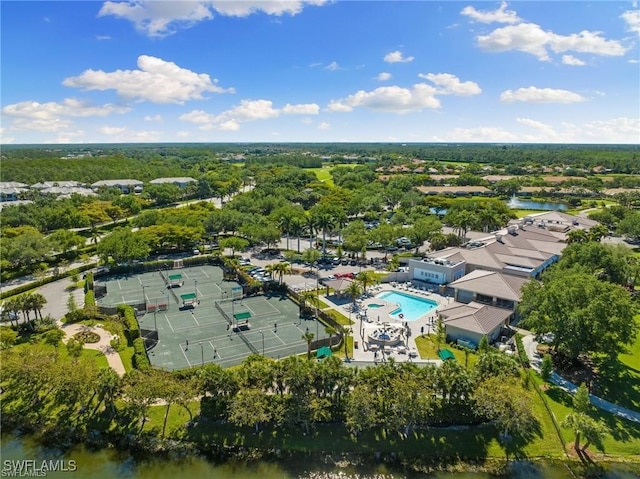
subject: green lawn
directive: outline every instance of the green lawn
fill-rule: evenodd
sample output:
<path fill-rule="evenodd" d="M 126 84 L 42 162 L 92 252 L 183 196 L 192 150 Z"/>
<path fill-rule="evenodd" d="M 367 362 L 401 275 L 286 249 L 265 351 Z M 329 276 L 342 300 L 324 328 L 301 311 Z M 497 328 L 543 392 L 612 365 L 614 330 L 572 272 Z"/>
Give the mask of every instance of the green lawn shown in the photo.
<path fill-rule="evenodd" d="M 419 354 L 422 359 L 439 359 L 437 345 L 435 341 L 435 335 L 431 334 L 432 335 L 424 335 L 416 337 L 416 344 Z M 460 364 L 465 365 L 465 352 L 450 345 L 442 344 L 441 349 L 448 349 L 452 352 L 456 359 Z M 475 352 L 469 352 L 467 363 L 468 367 L 473 367 L 477 361 L 478 357 Z"/>
<path fill-rule="evenodd" d="M 598 394 L 603 398 L 622 406 L 640 411 L 640 332 L 636 338 L 635 342 L 629 347 L 629 351 L 625 354 L 619 355 L 619 361 L 612 364 L 604 364 L 599 367 Z M 640 329 L 640 315 L 636 315 L 635 320 Z"/>
<path fill-rule="evenodd" d="M 605 455 L 634 456 L 640 455 L 640 424 L 622 419 L 612 414 L 593 408 L 590 416 L 605 423 L 610 432 L 603 441 Z M 547 385 L 544 395 L 551 410 L 559 424 L 572 410 L 572 396 L 558 387 Z M 561 428 L 562 435 L 567 444 L 567 451 L 571 453 L 573 449 L 573 442 L 575 438 L 571 430 Z M 598 452 L 592 445 L 588 451 L 592 456 Z M 536 378 L 537 383 L 542 384 L 542 379 Z"/>
<path fill-rule="evenodd" d="M 518 218 L 522 218 L 532 214 L 540 213 L 545 211 L 546 210 L 542 210 L 522 209 L 511 209 L 510 211 L 515 214 Z"/>
<path fill-rule="evenodd" d="M 332 168 L 330 167 L 324 167 L 320 168 L 309 168 L 308 170 L 315 174 L 319 181 L 323 182 L 330 186 L 334 186 L 333 179 L 330 172 Z"/>

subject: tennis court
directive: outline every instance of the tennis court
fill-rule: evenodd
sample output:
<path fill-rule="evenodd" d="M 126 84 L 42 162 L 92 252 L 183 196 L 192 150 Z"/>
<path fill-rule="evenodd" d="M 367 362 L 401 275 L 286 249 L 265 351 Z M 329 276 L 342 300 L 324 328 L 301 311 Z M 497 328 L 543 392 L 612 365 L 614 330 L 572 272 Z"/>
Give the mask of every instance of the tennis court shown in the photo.
<path fill-rule="evenodd" d="M 106 295 L 99 299 L 99 304 L 114 305 L 123 302 L 134 306 L 139 310 L 138 320 L 142 335 L 147 338 L 149 360 L 154 366 L 170 370 L 181 369 L 214 362 L 224 367 L 240 364 L 251 353 L 260 354 L 276 359 L 307 352 L 307 342 L 301 338 L 307 331 L 314 334 L 314 339 L 325 338 L 324 326 L 314 320 L 299 319 L 299 307 L 287 297 L 262 295 L 242 298 L 242 286 L 232 281 L 224 281 L 221 268 L 214 266 L 199 266 L 176 270 L 137 274 L 108 278 L 99 285 L 106 287 Z"/>

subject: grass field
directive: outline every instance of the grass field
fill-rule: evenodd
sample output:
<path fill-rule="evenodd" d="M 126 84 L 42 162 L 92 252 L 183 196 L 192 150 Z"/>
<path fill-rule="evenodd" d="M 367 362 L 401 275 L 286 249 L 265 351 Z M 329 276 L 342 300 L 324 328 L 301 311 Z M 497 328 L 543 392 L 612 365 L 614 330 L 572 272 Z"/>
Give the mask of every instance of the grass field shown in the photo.
<path fill-rule="evenodd" d="M 315 174 L 319 181 L 323 182 L 330 186 L 334 186 L 333 179 L 330 172 L 333 167 L 323 167 L 321 168 L 313 168 L 307 169 Z"/>
<path fill-rule="evenodd" d="M 425 335 L 416 337 L 416 344 L 419 354 L 422 359 L 439 359 L 437 347 L 434 335 Z M 467 367 L 473 367 L 477 361 L 478 357 L 475 352 L 469 352 L 467 360 L 465 360 L 465 352 L 448 345 L 444 344 L 440 346 L 443 349 L 449 349 L 460 364 L 465 365 L 465 361 L 467 361 Z"/>

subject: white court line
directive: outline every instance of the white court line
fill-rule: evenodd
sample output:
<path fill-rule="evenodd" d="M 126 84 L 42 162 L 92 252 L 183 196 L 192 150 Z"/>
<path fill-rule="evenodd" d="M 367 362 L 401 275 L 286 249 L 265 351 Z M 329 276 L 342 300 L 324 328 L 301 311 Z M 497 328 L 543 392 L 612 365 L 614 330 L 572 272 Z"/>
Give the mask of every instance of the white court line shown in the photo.
<path fill-rule="evenodd" d="M 119 279 L 115 280 L 117 281 L 118 286 L 121 291 L 122 289 L 121 284 Z"/>
<path fill-rule="evenodd" d="M 185 278 L 190 279 L 186 272 L 187 271 L 182 270 L 184 271 L 181 273 Z"/>
<path fill-rule="evenodd" d="M 191 316 L 194 321 L 195 321 L 198 326 L 200 326 L 200 324 L 196 318 L 194 313 L 191 310 Z"/>
<path fill-rule="evenodd" d="M 192 367 L 192 365 L 185 353 L 185 351 L 180 344 L 180 347 L 181 351 L 189 366 L 190 367 Z"/>
<path fill-rule="evenodd" d="M 210 278 L 210 276 L 201 268 L 198 269 L 206 276 L 204 277 Z"/>
<path fill-rule="evenodd" d="M 169 319 L 167 315 L 164 315 L 165 319 L 167 322 L 172 332 L 174 333 L 176 332 L 173 327 L 170 320 Z"/>

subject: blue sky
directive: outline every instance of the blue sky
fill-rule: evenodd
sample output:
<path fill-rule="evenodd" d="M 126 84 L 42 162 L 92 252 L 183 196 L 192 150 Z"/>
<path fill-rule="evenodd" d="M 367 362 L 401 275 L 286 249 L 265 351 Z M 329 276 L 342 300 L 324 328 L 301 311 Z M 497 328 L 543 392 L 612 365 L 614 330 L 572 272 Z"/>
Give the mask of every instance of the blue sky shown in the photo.
<path fill-rule="evenodd" d="M 639 55 L 640 13 L 637 2 L 593 1 L 440 2 L 432 1 L 155 1 L 45 1 L 1 1 L 1 143 L 202 142 L 473 142 L 542 143 L 640 143 L 640 72 Z"/>

